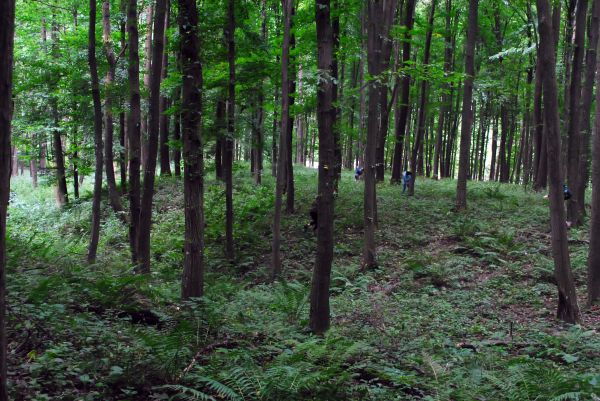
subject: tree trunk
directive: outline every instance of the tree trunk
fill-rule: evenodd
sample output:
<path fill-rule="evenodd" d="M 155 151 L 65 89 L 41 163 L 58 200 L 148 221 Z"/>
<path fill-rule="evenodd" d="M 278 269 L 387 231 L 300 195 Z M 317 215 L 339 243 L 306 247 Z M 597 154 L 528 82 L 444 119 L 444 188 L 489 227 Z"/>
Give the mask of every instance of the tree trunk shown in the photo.
<path fill-rule="evenodd" d="M 333 256 L 334 189 L 336 178 L 336 171 L 334 167 L 337 162 L 334 137 L 335 121 L 337 117 L 336 109 L 333 104 L 335 82 L 332 74 L 334 59 L 333 52 L 334 42 L 333 31 L 330 22 L 330 0 L 317 0 L 316 18 L 318 54 L 317 58 L 319 70 L 326 72 L 325 76 L 330 78 L 319 79 L 317 94 L 317 114 L 319 137 L 319 178 L 317 204 L 318 225 L 317 230 L 317 244 L 315 264 L 312 280 L 310 300 L 310 329 L 317 334 L 323 334 L 329 327 L 329 292 L 331 271 Z"/>
<path fill-rule="evenodd" d="M 59 206 L 65 206 L 68 202 L 68 194 L 66 178 L 66 173 L 62 143 L 61 132 L 59 122 L 58 99 L 55 94 L 51 98 L 51 110 L 54 124 L 53 131 L 53 144 L 54 156 L 56 167 L 57 189 L 57 199 Z M 53 15 L 52 30 L 52 52 L 53 58 L 57 59 L 59 57 L 58 52 L 58 30 L 59 30 L 55 15 Z M 56 86 L 58 82 L 53 82 L 51 85 Z"/>
<path fill-rule="evenodd" d="M 102 187 L 103 167 L 103 149 L 102 126 L 102 114 L 96 53 L 96 0 L 90 0 L 90 16 L 88 36 L 88 61 L 91 77 L 91 92 L 93 101 L 94 113 L 94 124 L 95 162 L 94 191 L 92 207 L 92 213 L 91 236 L 87 258 L 88 263 L 95 263 L 99 238 L 100 227 Z"/>
<path fill-rule="evenodd" d="M 7 0 L 0 2 L 0 57 L 2 61 L 0 65 L 0 401 L 8 401 L 7 372 L 7 347 L 6 324 L 6 237 L 7 233 L 6 226 L 6 220 L 10 189 L 11 155 L 11 144 L 12 96 L 13 51 L 14 45 L 15 15 L 15 0 Z"/>
<path fill-rule="evenodd" d="M 465 52 L 465 75 L 461 124 L 461 131 L 459 169 L 457 184 L 456 210 L 464 210 L 467 206 L 467 179 L 468 171 L 469 151 L 473 118 L 472 97 L 473 99 L 473 84 L 475 72 L 474 59 L 475 46 L 478 27 L 478 0 L 470 0 L 466 43 Z"/>
<path fill-rule="evenodd" d="M 538 55 L 541 59 L 541 65 L 546 66 L 542 71 L 545 123 L 547 142 L 548 164 L 550 188 L 550 210 L 552 233 L 552 250 L 554 262 L 554 273 L 558 288 L 558 299 L 557 318 L 573 324 L 580 320 L 580 316 L 575 287 L 571 270 L 562 186 L 561 174 L 560 143 L 560 125 L 558 111 L 558 98 L 555 68 L 555 56 L 550 8 L 547 0 L 537 0 L 538 16 L 538 25 L 540 40 Z"/>
<path fill-rule="evenodd" d="M 180 37 L 182 77 L 181 124 L 183 140 L 185 220 L 184 266 L 182 280 L 182 299 L 203 296 L 204 273 L 203 256 L 204 241 L 203 234 L 204 229 L 203 194 L 204 185 L 203 176 L 203 149 L 201 129 L 202 105 L 202 67 L 200 63 L 200 43 L 198 35 L 198 12 L 195 0 L 178 0 L 178 16 Z"/>
<path fill-rule="evenodd" d="M 233 226 L 234 213 L 233 208 L 233 184 L 232 180 L 233 160 L 233 155 L 235 132 L 235 84 L 236 80 L 235 71 L 235 39 L 234 35 L 235 31 L 234 0 L 228 0 L 228 15 L 226 31 L 226 37 L 228 45 L 228 59 L 229 71 L 228 90 L 227 113 L 227 135 L 225 139 L 224 160 L 224 169 L 226 192 L 226 221 L 225 232 L 226 236 L 225 253 L 226 257 L 230 260 L 234 260 L 234 249 Z"/>
<path fill-rule="evenodd" d="M 596 303 L 600 298 L 600 91 L 596 90 L 596 97 L 595 120 L 593 138 L 593 148 L 592 153 L 593 157 L 592 178 L 593 183 L 592 188 L 592 204 L 590 228 L 590 237 L 588 261 L 588 275 L 587 279 L 588 299 L 588 304 Z M 596 75 L 600 77 L 600 63 L 596 63 Z M 597 12 L 598 8 L 597 0 L 593 0 Z M 592 25 L 598 22 L 592 21 Z"/>
<path fill-rule="evenodd" d="M 148 145 L 147 158 L 144 169 L 143 192 L 140 210 L 140 220 L 137 245 L 138 249 L 138 263 L 143 274 L 150 274 L 150 240 L 153 199 L 158 145 L 160 104 L 160 86 L 162 71 L 162 60 L 164 44 L 164 36 L 166 5 L 166 0 L 157 0 L 155 8 L 152 56 L 150 83 L 148 134 Z"/>
<path fill-rule="evenodd" d="M 289 120 L 285 137 L 286 145 L 286 152 L 285 163 L 286 167 L 285 171 L 286 185 L 285 189 L 286 197 L 286 213 L 290 214 L 294 213 L 295 194 L 292 152 L 293 122 L 292 112 L 290 111 Z M 295 101 L 296 83 L 295 65 L 294 67 L 295 58 L 293 54 L 296 42 L 293 26 L 295 12 L 294 1 L 292 1 L 292 8 L 290 20 L 291 27 L 290 36 L 290 66 L 292 70 L 290 74 L 289 87 L 287 96 L 290 98 L 290 108 L 292 109 Z"/>
<path fill-rule="evenodd" d="M 217 139 L 215 146 L 215 172 L 217 180 L 224 180 L 223 163 L 225 142 L 224 135 L 226 131 L 227 124 L 226 119 L 226 102 L 222 98 L 218 98 L 216 106 L 216 114 L 215 118 L 216 134 Z"/>
<path fill-rule="evenodd" d="M 160 121 L 159 125 L 160 149 L 159 155 L 160 159 L 160 172 L 161 176 L 171 176 L 169 148 L 168 142 L 169 140 L 169 115 L 165 114 L 169 106 L 169 100 L 167 96 L 160 96 Z M 168 51 L 164 51 L 162 59 L 162 78 L 163 82 L 167 78 L 168 68 Z M 164 44 L 165 48 L 168 48 L 168 37 L 166 33 L 169 25 L 169 1 L 167 1 L 165 20 L 165 25 Z"/>
<path fill-rule="evenodd" d="M 177 110 L 174 115 L 174 121 L 173 138 L 176 143 L 172 150 L 172 156 L 174 167 L 174 174 L 177 178 L 181 176 L 181 140 L 182 142 L 181 133 L 181 110 Z M 182 87 L 176 89 L 175 102 L 179 102 L 181 98 Z"/>
<path fill-rule="evenodd" d="M 154 1 L 151 1 L 146 11 L 146 35 L 144 49 L 145 59 L 143 80 L 145 91 L 150 92 L 151 67 L 152 65 L 152 36 L 154 13 Z M 144 106 L 141 116 L 141 164 L 142 170 L 145 170 L 148 154 L 148 114 L 146 110 L 148 109 L 146 101 L 144 99 Z"/>
<path fill-rule="evenodd" d="M 588 4 L 587 0 L 578 0 L 576 14 L 575 39 L 573 45 L 573 55 L 570 91 L 569 96 L 569 108 L 568 143 L 567 181 L 572 190 L 571 191 L 572 196 L 567 204 L 567 219 L 575 226 L 581 224 L 581 210 L 579 204 L 585 199 L 579 199 L 579 194 L 577 190 L 580 177 L 581 129 L 581 119 L 582 115 L 580 111 L 581 89 L 583 62 L 585 47 L 585 40 L 586 18 L 588 8 Z M 583 117 L 589 119 L 589 109 L 587 115 Z"/>
<path fill-rule="evenodd" d="M 428 93 L 428 80 L 424 78 L 421 82 L 420 95 L 420 102 L 419 107 L 417 129 L 412 151 L 411 162 L 411 168 L 413 173 L 413 177 L 409 185 L 408 195 L 410 196 L 414 195 L 414 189 L 417 176 L 424 172 L 420 170 L 418 175 L 417 171 L 418 153 L 422 148 L 425 132 L 426 112 Z M 423 67 L 426 75 L 430 60 L 430 53 L 431 43 L 435 13 L 435 9 L 437 0 L 432 0 L 430 12 L 423 56 Z M 421 152 L 421 162 L 423 158 Z"/>
<path fill-rule="evenodd" d="M 132 262 L 136 263 L 138 258 L 137 245 L 137 238 L 139 230 L 140 208 L 140 192 L 141 142 L 141 104 L 139 74 L 139 38 L 137 20 L 137 0 L 129 0 L 127 13 L 128 49 L 129 53 L 128 74 L 130 106 L 130 111 L 127 117 L 127 129 L 129 145 L 129 193 L 130 215 L 129 237 Z"/>
<path fill-rule="evenodd" d="M 112 47 L 111 38 L 110 7 L 110 0 L 104 0 L 102 7 L 103 40 L 104 48 L 108 64 L 108 69 L 104 84 L 105 88 L 104 121 L 105 136 L 104 139 L 104 158 L 107 182 L 109 198 L 109 202 L 113 210 L 120 215 L 123 211 L 120 200 L 120 195 L 117 189 L 114 168 L 113 143 L 113 133 L 114 131 L 112 105 L 112 92 L 115 78 L 116 64 L 116 58 Z"/>
<path fill-rule="evenodd" d="M 590 155 L 591 127 L 590 115 L 596 71 L 598 41 L 600 26 L 600 2 L 597 0 L 593 0 L 590 24 L 588 27 L 588 47 L 586 52 L 585 61 L 586 68 L 585 73 L 585 80 L 582 88 L 581 123 L 581 145 L 579 163 L 579 178 L 573 191 L 577 193 L 580 221 L 586 213 L 585 206 L 585 191 L 589 181 L 589 161 Z"/>
<path fill-rule="evenodd" d="M 119 114 L 119 135 L 120 149 L 119 153 L 120 169 L 120 191 L 123 196 L 127 193 L 127 168 L 128 144 L 126 126 L 126 118 L 123 95 L 120 95 L 121 110 Z M 120 41 L 122 52 L 126 47 L 126 29 L 125 20 L 121 18 L 120 26 L 121 42 Z M 126 9 L 127 3 L 125 0 L 121 0 L 120 5 L 120 12 L 122 16 L 126 16 Z"/>
<path fill-rule="evenodd" d="M 282 76 L 281 84 L 282 98 L 281 102 L 282 108 L 279 154 L 278 161 L 276 181 L 275 206 L 273 221 L 272 260 L 271 278 L 274 280 L 280 276 L 282 268 L 280 249 L 281 237 L 281 221 L 282 201 L 284 189 L 286 184 L 284 171 L 286 168 L 285 158 L 287 157 L 286 142 L 284 138 L 288 131 L 288 126 L 290 122 L 289 113 L 290 99 L 288 95 L 289 87 L 290 42 L 290 38 L 292 7 L 293 0 L 282 0 L 284 27 L 282 50 L 281 68 Z"/>

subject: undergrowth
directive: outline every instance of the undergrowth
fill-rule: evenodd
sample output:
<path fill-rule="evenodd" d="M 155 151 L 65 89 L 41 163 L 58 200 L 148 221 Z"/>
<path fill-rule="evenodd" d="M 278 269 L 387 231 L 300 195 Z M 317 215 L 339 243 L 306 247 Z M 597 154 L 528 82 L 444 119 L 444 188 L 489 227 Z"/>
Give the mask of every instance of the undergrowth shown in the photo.
<path fill-rule="evenodd" d="M 181 182 L 174 177 L 157 180 L 152 238 L 152 274 L 136 277 L 129 262 L 127 228 L 104 205 L 99 258 L 95 265 L 84 264 L 90 221 L 90 182 L 84 184 L 82 198 L 61 211 L 54 205 L 52 189 L 46 184 L 33 191 L 25 178 L 13 180 L 9 222 L 8 320 L 10 391 L 14 400 L 215 400 L 595 400 L 600 393 L 598 309 L 586 310 L 582 326 L 564 327 L 553 318 L 556 292 L 552 279 L 547 202 L 539 195 L 517 186 L 469 182 L 469 212 L 454 213 L 455 181 L 420 179 L 415 197 L 405 197 L 398 186 L 378 185 L 379 227 L 377 232 L 378 268 L 364 272 L 361 268 L 363 182 L 355 182 L 351 173 L 344 172 L 336 201 L 335 254 L 331 285 L 332 328 L 323 338 L 308 333 L 308 300 L 315 245 L 315 234 L 302 230 L 316 190 L 316 170 L 296 167 L 297 213 L 284 216 L 282 226 L 283 280 L 269 284 L 270 228 L 275 183 L 268 175 L 260 187 L 252 184 L 245 164 L 235 170 L 234 189 L 236 261 L 232 264 L 223 257 L 224 185 L 209 178 L 206 191 L 206 297 L 183 304 L 179 299 L 184 220 Z M 571 231 L 574 274 L 584 294 L 586 227 Z"/>

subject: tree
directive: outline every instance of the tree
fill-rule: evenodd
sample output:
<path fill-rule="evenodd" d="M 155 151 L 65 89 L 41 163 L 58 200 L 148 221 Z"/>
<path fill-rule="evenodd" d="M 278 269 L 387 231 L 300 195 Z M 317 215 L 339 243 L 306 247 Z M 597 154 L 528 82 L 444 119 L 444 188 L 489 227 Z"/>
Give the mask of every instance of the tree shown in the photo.
<path fill-rule="evenodd" d="M 600 91 L 596 90 L 596 100 L 595 121 L 593 137 L 593 160 L 592 179 L 595 184 L 592 187 L 592 206 L 590 228 L 590 238 L 588 260 L 588 275 L 587 279 L 588 297 L 588 304 L 596 303 L 600 298 L 600 185 L 597 184 L 600 182 Z M 600 73 L 600 62 L 596 64 L 597 73 L 597 77 Z"/>
<path fill-rule="evenodd" d="M 11 157 L 12 86 L 13 58 L 15 19 L 15 0 L 2 0 L 0 4 L 0 58 L 3 62 L 0 62 L 0 401 L 8 401 L 7 372 L 7 352 L 6 319 L 6 221 L 10 187 Z"/>
<path fill-rule="evenodd" d="M 101 213 L 100 208 L 101 204 L 103 169 L 103 149 L 102 126 L 102 114 L 100 94 L 98 72 L 96 54 L 96 13 L 97 11 L 96 0 L 90 0 L 90 12 L 88 38 L 88 62 L 90 70 L 91 80 L 91 92 L 93 101 L 94 115 L 95 168 L 94 185 L 94 190 L 92 208 L 92 214 L 91 235 L 87 258 L 88 263 L 94 263 L 96 259 L 97 250 L 99 238 Z"/>
<path fill-rule="evenodd" d="M 227 53 L 229 71 L 228 90 L 227 113 L 227 135 L 224 142 L 224 169 L 226 204 L 226 224 L 225 228 L 226 236 L 225 252 L 226 256 L 229 260 L 234 260 L 233 218 L 234 220 L 233 201 L 233 184 L 232 180 L 233 160 L 233 152 L 235 132 L 235 27 L 235 9 L 234 4 L 235 0 L 228 0 L 226 36 L 228 48 Z"/>
<path fill-rule="evenodd" d="M 377 146 L 381 147 L 382 124 L 384 119 L 387 119 L 387 114 L 384 109 L 387 108 L 387 90 L 379 76 L 389 66 L 389 54 L 386 55 L 384 42 L 387 37 L 396 6 L 396 1 L 369 0 L 367 7 L 367 24 L 368 40 L 367 44 L 368 56 L 368 71 L 371 76 L 378 78 L 370 80 L 368 92 L 369 99 L 367 129 L 367 141 L 365 155 L 364 179 L 365 183 L 364 198 L 364 230 L 363 267 L 368 268 L 374 267 L 376 263 L 375 236 L 375 230 L 377 222 L 376 181 L 376 170 L 379 179 L 383 180 L 383 169 L 379 168 L 382 161 L 378 159 Z"/>
<path fill-rule="evenodd" d="M 568 183 L 572 189 L 572 196 L 567 205 L 567 217 L 573 225 L 580 225 L 582 216 L 579 203 L 584 201 L 584 199 L 579 199 L 579 194 L 577 190 L 580 173 L 581 133 L 581 119 L 582 115 L 580 111 L 582 73 L 585 41 L 586 18 L 588 6 L 587 0 L 579 0 L 577 3 L 576 16 L 575 37 L 573 45 L 573 57 L 571 75 L 571 81 L 569 89 L 569 102 L 568 149 L 567 175 Z M 589 113 L 584 117 L 589 118 Z M 597 46 L 595 44 L 589 46 Z"/>
<path fill-rule="evenodd" d="M 281 217 L 283 193 L 286 185 L 286 173 L 285 175 L 287 153 L 285 137 L 288 131 L 288 124 L 292 121 L 289 117 L 290 113 L 290 97 L 288 96 L 289 80 L 290 46 L 290 33 L 291 27 L 292 5 L 293 0 L 282 0 L 284 29 L 283 36 L 281 63 L 281 72 L 282 76 L 281 85 L 282 94 L 281 103 L 281 120 L 280 141 L 276 177 L 275 205 L 274 210 L 273 225 L 271 278 L 275 280 L 281 273 L 282 267 L 280 250 L 281 236 Z"/>
<path fill-rule="evenodd" d="M 137 0 L 129 0 L 127 11 L 127 24 L 129 57 L 128 70 L 129 92 L 129 113 L 127 117 L 127 129 L 129 144 L 129 193 L 130 215 L 129 235 L 130 249 L 133 263 L 137 263 L 138 258 L 137 245 L 137 238 L 139 230 L 141 185 L 140 180 L 141 154 L 141 104 L 139 74 L 139 39 L 137 17 Z"/>
<path fill-rule="evenodd" d="M 553 40 L 552 22 L 548 0 L 536 0 L 538 11 L 538 26 L 540 41 L 538 56 L 541 60 L 541 65 L 550 67 L 542 69 L 544 116 L 547 144 L 548 167 L 550 190 L 550 212 L 552 232 L 552 251 L 554 262 L 554 273 L 558 289 L 558 300 L 557 317 L 562 320 L 571 323 L 579 322 L 580 317 L 575 288 L 571 270 L 562 186 L 560 152 L 560 126 L 558 112 L 558 99 L 555 67 L 555 48 Z"/>
<path fill-rule="evenodd" d="M 398 183 L 402 180 L 402 162 L 404 150 L 404 141 L 409 113 L 410 87 L 411 76 L 407 72 L 400 78 L 396 78 L 401 80 L 400 85 L 400 104 L 396 105 L 395 111 L 396 115 L 394 156 L 393 160 L 391 182 Z M 404 13 L 404 24 L 405 29 L 402 56 L 402 67 L 407 68 L 410 62 L 411 44 L 411 32 L 413 28 L 415 7 L 416 0 L 408 0 L 406 3 L 406 9 Z"/>
<path fill-rule="evenodd" d="M 105 89 L 104 120 L 104 127 L 105 131 L 104 142 L 104 158 L 109 198 L 109 202 L 114 211 L 120 214 L 122 210 L 119 193 L 117 189 L 114 169 L 113 142 L 113 131 L 114 131 L 112 106 L 113 100 L 112 93 L 116 70 L 116 57 L 113 50 L 111 35 L 110 4 L 110 0 L 104 0 L 102 8 L 103 41 L 105 53 L 108 63 L 108 68 L 104 83 Z"/>
<path fill-rule="evenodd" d="M 411 161 L 411 169 L 413 173 L 413 178 L 410 183 L 408 195 L 414 195 L 414 189 L 416 178 L 418 174 L 424 174 L 424 171 L 417 171 L 417 159 L 419 150 L 422 148 L 422 141 L 424 141 L 426 118 L 426 113 L 428 93 L 428 80 L 422 78 L 420 92 L 420 102 L 419 106 L 417 127 L 414 144 L 413 145 Z M 430 60 L 430 53 L 436 4 L 438 0 L 432 0 L 431 5 L 430 14 L 428 24 L 423 59 L 423 68 L 427 70 Z"/>
<path fill-rule="evenodd" d="M 137 241 L 138 263 L 140 267 L 140 271 L 146 274 L 150 272 L 150 239 L 152 212 L 158 145 L 160 110 L 160 86 L 162 71 L 162 60 L 164 45 L 164 37 L 166 6 L 167 0 L 157 0 L 154 18 L 154 24 L 150 86 L 148 136 L 148 145 L 147 158 L 144 170 L 143 193 L 140 208 L 140 216 L 138 237 Z"/>
<path fill-rule="evenodd" d="M 53 122 L 53 146 L 56 168 L 57 190 L 57 200 L 59 205 L 63 206 L 68 203 L 68 194 L 66 178 L 66 173 L 61 133 L 60 122 L 60 118 L 58 104 L 58 97 L 54 93 L 50 100 Z M 51 35 L 52 41 L 52 48 L 51 52 L 54 59 L 60 58 L 58 44 L 59 28 L 56 19 L 56 14 L 53 14 Z M 58 84 L 58 78 L 53 77 L 50 85 L 55 93 Z"/>
<path fill-rule="evenodd" d="M 317 234 L 317 246 L 315 263 L 312 280 L 310 300 L 310 329 L 319 335 L 329 328 L 329 292 L 333 250 L 334 191 L 336 179 L 336 168 L 337 160 L 335 152 L 334 129 L 336 117 L 336 109 L 333 104 L 335 82 L 332 74 L 334 61 L 333 48 L 334 39 L 332 26 L 330 20 L 330 0 L 316 0 L 316 14 L 315 18 L 317 27 L 318 67 L 320 76 L 317 94 L 317 113 L 319 136 L 319 160 L 317 208 L 318 221 Z"/>
<path fill-rule="evenodd" d="M 160 172 L 161 176 L 171 176 L 169 149 L 168 140 L 169 142 L 169 116 L 166 112 L 169 104 L 169 100 L 167 96 L 160 96 L 160 121 L 159 125 L 160 147 L 159 157 L 160 159 Z M 163 82 L 167 78 L 168 68 L 168 51 L 163 51 L 162 64 L 162 78 Z M 165 20 L 164 46 L 167 48 L 168 40 L 167 30 L 169 22 L 169 1 L 167 1 Z"/>
<path fill-rule="evenodd" d="M 457 187 L 456 210 L 464 210 L 467 206 L 467 178 L 469 166 L 469 156 L 471 137 L 471 133 L 473 122 L 473 84 L 475 73 L 474 58 L 475 44 L 477 35 L 478 23 L 478 0 L 469 0 L 469 8 L 467 34 L 465 49 L 465 77 L 463 91 L 463 100 L 461 126 L 460 155 Z"/>
<path fill-rule="evenodd" d="M 199 57 L 200 51 L 200 44 L 198 34 L 198 12 L 195 0 L 178 0 L 179 13 L 178 18 L 180 35 L 182 79 L 181 124 L 183 138 L 185 222 L 184 267 L 182 281 L 182 298 L 199 297 L 203 296 L 203 253 L 204 243 L 203 236 L 204 224 L 203 201 L 203 162 L 201 126 L 202 108 L 202 68 Z"/>

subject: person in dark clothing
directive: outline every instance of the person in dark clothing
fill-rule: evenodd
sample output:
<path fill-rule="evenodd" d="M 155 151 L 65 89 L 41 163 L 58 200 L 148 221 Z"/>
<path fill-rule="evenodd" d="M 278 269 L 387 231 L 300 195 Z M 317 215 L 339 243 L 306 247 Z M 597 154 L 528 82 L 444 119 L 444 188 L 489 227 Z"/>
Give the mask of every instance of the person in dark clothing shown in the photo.
<path fill-rule="evenodd" d="M 402 192 L 404 193 L 410 184 L 412 179 L 412 173 L 409 171 L 405 171 L 403 174 L 403 190 Z"/>
<path fill-rule="evenodd" d="M 308 228 L 312 226 L 314 232 L 318 227 L 318 201 L 319 197 L 317 196 L 313 202 L 310 211 L 309 209 L 310 222 L 304 226 L 304 227 L 305 232 Z"/>
<path fill-rule="evenodd" d="M 355 169 L 355 176 L 354 176 L 356 181 L 358 181 L 361 177 L 365 169 L 359 166 Z"/>

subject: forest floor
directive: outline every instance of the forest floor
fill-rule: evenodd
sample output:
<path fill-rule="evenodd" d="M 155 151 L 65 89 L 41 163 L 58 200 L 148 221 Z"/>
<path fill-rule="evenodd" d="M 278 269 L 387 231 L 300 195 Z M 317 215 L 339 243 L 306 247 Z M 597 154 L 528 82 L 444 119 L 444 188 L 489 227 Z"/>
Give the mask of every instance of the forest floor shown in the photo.
<path fill-rule="evenodd" d="M 152 239 L 153 260 L 151 276 L 132 275 L 126 228 L 105 205 L 98 264 L 85 265 L 91 207 L 90 192 L 63 210 L 57 210 L 49 185 L 32 190 L 26 178 L 14 178 L 9 220 L 9 387 L 14 400 L 334 400 L 595 400 L 600 392 L 600 309 L 584 310 L 582 325 L 566 326 L 554 319 L 557 293 L 553 283 L 547 200 L 519 186 L 469 182 L 469 211 L 454 213 L 455 181 L 417 179 L 415 197 L 402 196 L 400 186 L 378 185 L 379 228 L 377 234 L 379 268 L 361 271 L 363 182 L 357 182 L 345 171 L 336 202 L 335 249 L 331 291 L 332 325 L 325 338 L 314 337 L 307 330 L 309 289 L 316 237 L 303 229 L 316 189 L 316 170 L 296 167 L 296 213 L 283 218 L 284 281 L 268 284 L 273 196 L 273 179 L 266 176 L 264 186 L 252 186 L 246 165 L 240 165 L 234 175 L 236 261 L 232 265 L 223 258 L 224 187 L 210 178 L 206 190 L 206 295 L 204 300 L 182 304 L 179 299 L 184 221 L 182 183 L 173 177 L 158 179 Z M 580 301 L 584 305 L 588 226 L 569 230 L 572 260 Z"/>

